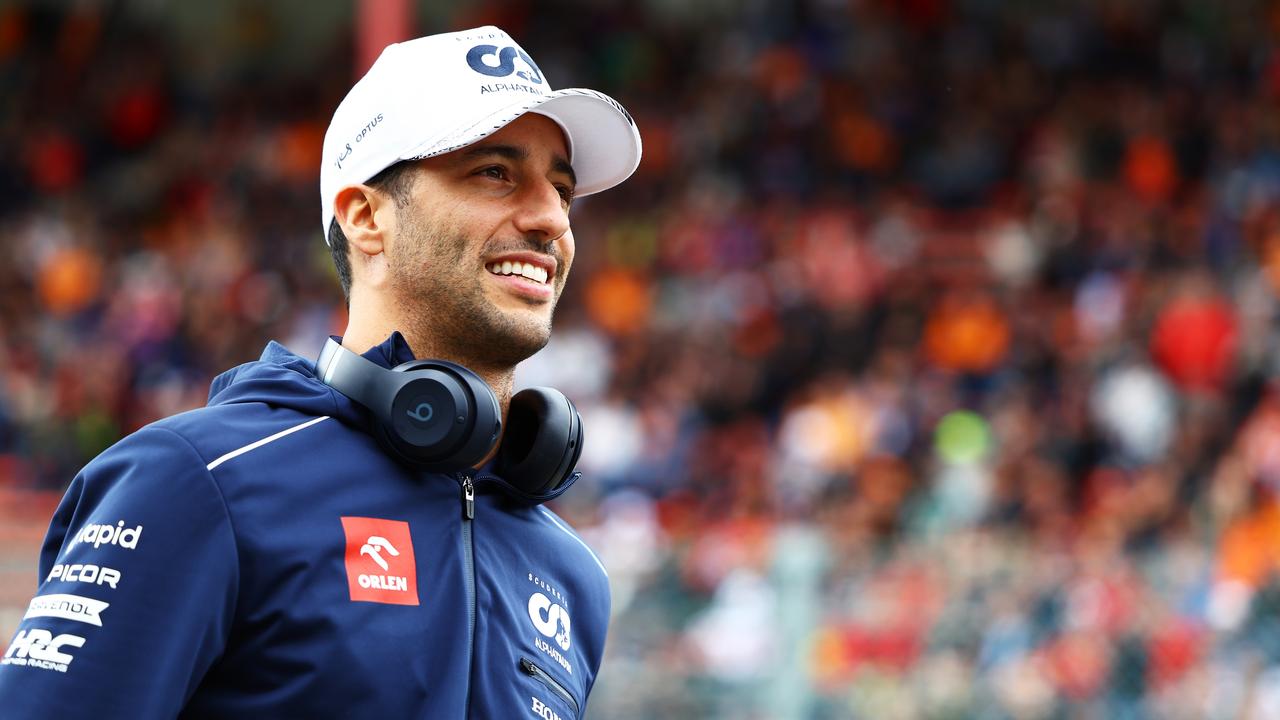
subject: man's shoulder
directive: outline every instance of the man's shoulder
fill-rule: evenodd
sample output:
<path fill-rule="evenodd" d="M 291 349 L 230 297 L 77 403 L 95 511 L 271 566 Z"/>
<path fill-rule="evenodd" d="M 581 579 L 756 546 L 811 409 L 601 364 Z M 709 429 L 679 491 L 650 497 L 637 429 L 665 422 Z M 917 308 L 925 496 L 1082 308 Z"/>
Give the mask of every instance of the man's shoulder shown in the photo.
<path fill-rule="evenodd" d="M 608 573 L 602 559 L 569 522 L 544 505 L 539 505 L 530 510 L 535 522 L 543 528 L 543 540 L 531 553 L 531 557 L 538 557 L 549 566 L 561 566 L 567 574 L 574 575 L 584 588 L 590 587 L 608 594 Z"/>
<path fill-rule="evenodd" d="M 152 422 L 123 438 L 92 461 L 86 469 L 122 462 L 145 462 L 153 466 L 179 465 L 201 470 L 213 470 L 238 454 L 243 454 L 290 434 L 330 420 L 329 416 L 309 414 L 295 409 L 272 406 L 264 402 L 246 402 L 197 408 Z"/>
<path fill-rule="evenodd" d="M 257 453 L 260 458 L 272 455 L 267 447 L 279 443 L 273 450 L 288 449 L 296 453 L 300 441 L 313 452 L 318 447 L 317 438 L 324 431 L 338 427 L 342 424 L 330 416 L 262 402 L 241 402 L 200 408 L 174 415 L 151 424 L 138 432 L 166 433 L 177 437 L 190 446 L 211 472 L 241 456 Z M 332 441 L 332 433 L 324 433 L 325 441 Z M 288 442 L 283 442 L 287 437 L 297 434 Z"/>

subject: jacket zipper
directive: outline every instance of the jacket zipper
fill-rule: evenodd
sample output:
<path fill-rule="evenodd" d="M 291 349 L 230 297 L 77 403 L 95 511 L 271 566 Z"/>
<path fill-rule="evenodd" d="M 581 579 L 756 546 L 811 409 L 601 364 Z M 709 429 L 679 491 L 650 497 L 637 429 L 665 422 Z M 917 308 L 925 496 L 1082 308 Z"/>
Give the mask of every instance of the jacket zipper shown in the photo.
<path fill-rule="evenodd" d="M 571 694 L 557 681 L 533 662 L 522 657 L 520 661 L 520 666 L 523 672 L 541 681 L 546 687 L 559 696 L 572 708 L 574 719 L 579 715 L 579 708 L 578 704 Z"/>
<path fill-rule="evenodd" d="M 470 715 L 471 676 L 474 652 L 476 613 L 476 595 L 472 521 L 474 517 L 474 480 L 468 472 L 458 473 L 462 484 L 463 518 L 461 525 L 462 534 L 464 569 L 464 583 L 468 617 L 467 666 L 467 678 L 464 699 L 467 717 Z"/>
<path fill-rule="evenodd" d="M 559 496 L 582 476 L 582 472 L 575 472 L 555 490 L 549 493 L 537 494 L 526 493 L 517 489 L 504 479 L 494 474 L 478 473 L 473 480 L 478 483 L 486 483 L 499 487 L 504 494 L 526 503 L 535 504 L 542 504 Z"/>

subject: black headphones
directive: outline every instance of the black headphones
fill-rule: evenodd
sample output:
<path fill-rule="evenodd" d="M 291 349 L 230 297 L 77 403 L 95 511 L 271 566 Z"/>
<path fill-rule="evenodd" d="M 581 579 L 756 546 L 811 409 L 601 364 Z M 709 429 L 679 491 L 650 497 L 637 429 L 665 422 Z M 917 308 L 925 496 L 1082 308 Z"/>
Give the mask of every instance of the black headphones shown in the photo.
<path fill-rule="evenodd" d="M 442 360 L 412 360 L 388 370 L 346 348 L 330 336 L 317 360 L 317 376 L 322 382 L 374 413 L 377 438 L 391 455 L 406 465 L 431 472 L 454 472 L 472 467 L 491 451 L 501 435 L 503 439 L 495 458 L 495 472 L 520 492 L 537 497 L 558 489 L 572 474 L 582 448 L 583 433 L 580 416 L 566 396 L 552 388 L 538 387 L 522 390 L 511 399 L 505 435 L 498 402 L 490 387 L 468 368 Z"/>

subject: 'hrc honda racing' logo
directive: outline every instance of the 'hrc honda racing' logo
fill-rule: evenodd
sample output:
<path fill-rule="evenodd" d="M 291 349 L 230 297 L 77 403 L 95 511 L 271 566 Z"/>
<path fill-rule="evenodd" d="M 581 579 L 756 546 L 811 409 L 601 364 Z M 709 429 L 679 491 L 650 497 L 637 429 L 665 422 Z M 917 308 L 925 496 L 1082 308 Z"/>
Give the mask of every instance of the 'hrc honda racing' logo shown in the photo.
<path fill-rule="evenodd" d="M 66 649 L 83 647 L 85 640 L 82 636 L 70 634 L 60 634 L 55 636 L 49 631 L 38 627 L 19 631 L 10 644 L 6 652 L 0 661 L 0 665 L 11 665 L 51 670 L 65 673 L 74 658 Z"/>
<path fill-rule="evenodd" d="M 346 539 L 345 562 L 351 600 L 406 605 L 419 605 L 416 582 L 416 567 L 408 522 L 375 518 L 341 517 Z"/>

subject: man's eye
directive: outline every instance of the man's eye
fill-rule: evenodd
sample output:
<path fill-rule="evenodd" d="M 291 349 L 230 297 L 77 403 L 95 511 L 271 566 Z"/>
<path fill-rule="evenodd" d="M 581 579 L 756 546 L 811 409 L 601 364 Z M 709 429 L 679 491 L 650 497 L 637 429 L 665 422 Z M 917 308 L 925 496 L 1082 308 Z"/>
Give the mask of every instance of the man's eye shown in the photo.
<path fill-rule="evenodd" d="M 506 169 L 500 166 L 488 166 L 481 169 L 478 174 L 496 179 L 507 179 L 507 174 Z"/>
<path fill-rule="evenodd" d="M 575 192 L 574 188 L 568 186 L 558 185 L 557 189 L 563 202 L 566 204 L 570 204 L 574 198 Z"/>

